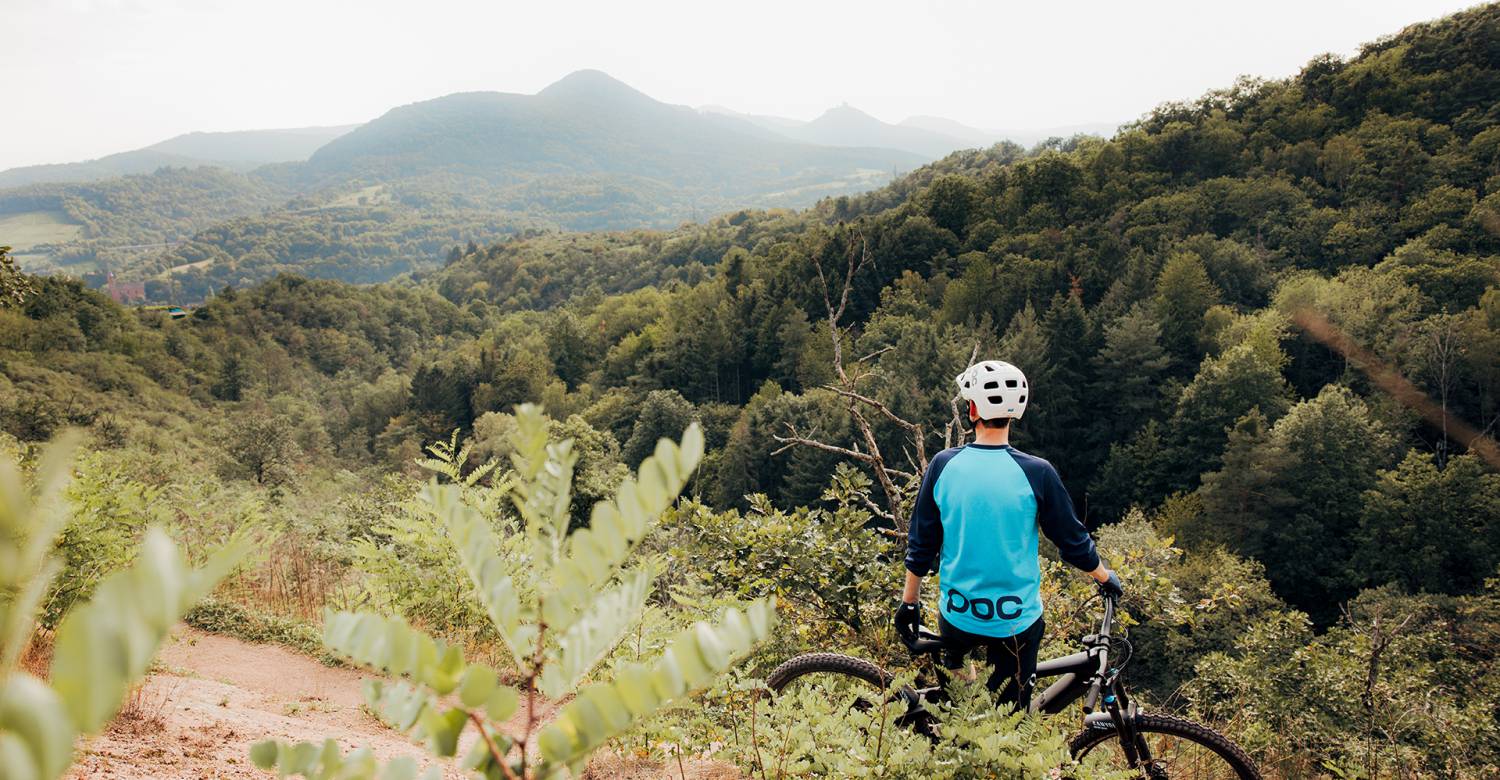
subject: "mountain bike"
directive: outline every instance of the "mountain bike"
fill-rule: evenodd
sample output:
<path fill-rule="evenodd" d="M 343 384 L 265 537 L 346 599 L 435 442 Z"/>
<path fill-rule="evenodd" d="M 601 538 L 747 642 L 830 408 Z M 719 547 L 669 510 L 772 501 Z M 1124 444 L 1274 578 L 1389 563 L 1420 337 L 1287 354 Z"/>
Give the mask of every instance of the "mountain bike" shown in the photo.
<path fill-rule="evenodd" d="M 1123 673 L 1133 651 L 1126 635 L 1112 636 L 1117 599 L 1101 592 L 1104 601 L 1099 631 L 1081 637 L 1081 651 L 1037 663 L 1037 679 L 1058 678 L 1033 698 L 1028 711 L 1055 715 L 1083 697 L 1084 728 L 1069 743 L 1074 759 L 1104 753 L 1110 766 L 1134 771 L 1147 780 L 1260 780 L 1261 776 L 1251 758 L 1225 736 L 1208 727 L 1179 717 L 1142 712 L 1126 691 Z M 818 685 L 853 682 L 860 691 L 889 691 L 894 676 L 867 660 L 841 654 L 817 652 L 800 655 L 781 664 L 766 679 L 767 686 L 777 694 L 795 684 Z M 920 628 L 917 637 L 906 643 L 914 656 L 932 655 L 938 672 L 937 684 L 926 687 L 903 686 L 884 701 L 906 708 L 896 723 L 929 735 L 935 724 L 926 705 L 943 700 L 947 676 L 938 657 L 944 646 L 940 636 Z M 853 699 L 856 707 L 864 710 L 879 705 L 862 692 Z"/>

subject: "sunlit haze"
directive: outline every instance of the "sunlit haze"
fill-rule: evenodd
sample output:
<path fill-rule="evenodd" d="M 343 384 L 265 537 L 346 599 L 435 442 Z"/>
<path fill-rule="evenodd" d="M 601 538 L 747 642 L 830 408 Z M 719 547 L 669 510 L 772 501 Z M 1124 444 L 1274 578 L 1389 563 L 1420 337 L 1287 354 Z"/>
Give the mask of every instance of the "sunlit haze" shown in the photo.
<path fill-rule="evenodd" d="M 1162 101 L 1191 98 L 1245 74 L 1284 78 L 1320 52 L 1353 54 L 1362 43 L 1470 5 L 1452 0 L 1286 1 L 1233 5 L 1196 2 L 857 2 L 495 2 L 363 0 L 4 0 L 0 15 L 4 51 L 0 66 L 7 120 L 0 128 L 0 167 L 79 160 L 144 146 L 184 132 L 348 124 L 368 121 L 395 106 L 459 91 L 488 90 L 532 93 L 577 68 L 598 68 L 662 101 L 808 119 L 843 101 L 893 123 L 913 115 L 936 115 L 981 128 L 1025 129 L 1133 119 Z"/>

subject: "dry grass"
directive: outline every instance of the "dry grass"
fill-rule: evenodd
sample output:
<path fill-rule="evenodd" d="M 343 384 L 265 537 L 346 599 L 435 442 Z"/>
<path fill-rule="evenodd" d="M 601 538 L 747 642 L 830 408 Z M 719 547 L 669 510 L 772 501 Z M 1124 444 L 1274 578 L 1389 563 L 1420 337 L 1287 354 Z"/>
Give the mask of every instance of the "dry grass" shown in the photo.
<path fill-rule="evenodd" d="M 221 588 L 220 592 L 245 606 L 271 614 L 315 621 L 320 617 L 325 607 L 345 608 L 349 604 L 345 589 L 349 566 L 320 552 L 312 541 L 295 534 L 284 534 L 272 542 L 266 556 L 256 565 L 241 572 Z"/>
<path fill-rule="evenodd" d="M 111 724 L 111 728 L 124 730 L 130 733 L 142 733 L 164 728 L 167 722 L 166 711 L 175 694 L 180 681 L 176 678 L 157 678 L 158 681 L 171 680 L 171 682 L 152 685 L 146 682 L 136 685 L 126 699 L 119 713 Z"/>
<path fill-rule="evenodd" d="M 40 679 L 48 679 L 53 652 L 53 632 L 38 627 L 32 634 L 19 658 L 19 669 Z"/>

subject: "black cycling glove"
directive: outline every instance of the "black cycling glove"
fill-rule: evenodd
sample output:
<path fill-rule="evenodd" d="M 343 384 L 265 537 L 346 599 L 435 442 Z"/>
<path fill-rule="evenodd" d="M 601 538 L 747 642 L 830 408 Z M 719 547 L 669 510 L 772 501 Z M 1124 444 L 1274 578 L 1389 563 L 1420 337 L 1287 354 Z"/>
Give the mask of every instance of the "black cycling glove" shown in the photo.
<path fill-rule="evenodd" d="M 906 603 L 902 602 L 898 607 L 895 613 L 894 623 L 897 634 L 903 641 L 910 642 L 916 638 L 921 617 L 921 610 L 920 603 Z"/>
<path fill-rule="evenodd" d="M 1118 599 L 1124 596 L 1124 591 L 1122 583 L 1118 576 L 1114 571 L 1110 571 L 1109 575 L 1106 581 L 1098 583 L 1099 590 L 1106 595 Z"/>

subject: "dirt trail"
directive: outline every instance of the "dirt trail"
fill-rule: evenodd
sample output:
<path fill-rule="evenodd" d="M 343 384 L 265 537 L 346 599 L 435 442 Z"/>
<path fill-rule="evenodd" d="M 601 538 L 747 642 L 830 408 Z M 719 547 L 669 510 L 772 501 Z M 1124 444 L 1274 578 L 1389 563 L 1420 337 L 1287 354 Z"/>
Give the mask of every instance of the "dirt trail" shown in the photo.
<path fill-rule="evenodd" d="M 365 745 L 383 760 L 405 755 L 423 761 L 425 751 L 362 710 L 361 680 L 369 675 L 356 670 L 328 667 L 305 656 L 278 646 L 254 644 L 178 626 L 159 655 L 159 673 L 150 677 L 127 710 L 105 733 L 83 745 L 68 778 L 124 778 L 132 780 L 198 780 L 202 778 L 274 778 L 248 760 L 249 746 L 268 737 L 289 741 L 335 739 L 346 751 Z M 679 777 L 675 765 L 669 772 L 652 764 L 606 755 L 593 762 L 586 776 L 633 778 Z M 739 775 L 729 766 L 696 763 L 688 768 L 687 778 L 731 778 Z M 451 768 L 444 777 L 459 778 L 464 776 Z"/>

